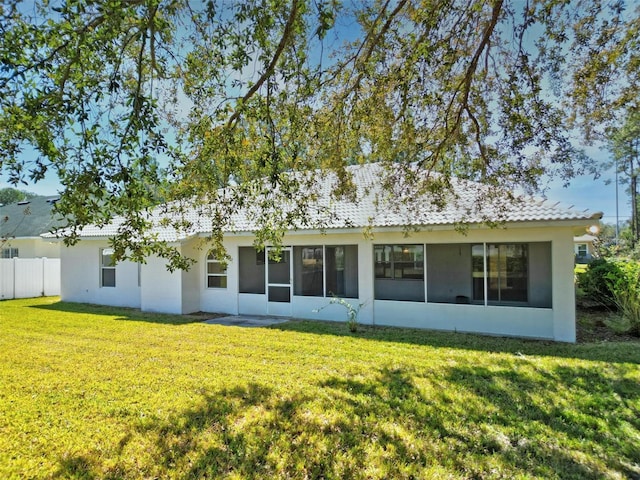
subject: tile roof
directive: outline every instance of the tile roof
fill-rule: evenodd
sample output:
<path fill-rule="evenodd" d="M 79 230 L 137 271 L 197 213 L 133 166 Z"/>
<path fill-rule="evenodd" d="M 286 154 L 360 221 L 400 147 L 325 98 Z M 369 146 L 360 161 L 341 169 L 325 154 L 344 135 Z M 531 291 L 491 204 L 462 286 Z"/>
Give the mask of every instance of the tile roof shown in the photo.
<path fill-rule="evenodd" d="M 304 222 L 299 218 L 293 222 L 296 231 L 356 228 L 453 226 L 459 224 L 476 224 L 490 222 L 541 222 L 574 221 L 579 225 L 599 219 L 602 214 L 565 208 L 558 203 L 522 196 L 514 203 L 506 203 L 502 194 L 482 184 L 452 178 L 452 189 L 456 196 L 448 195 L 447 202 L 440 207 L 431 194 L 408 195 L 409 188 L 402 188 L 402 177 L 397 178 L 397 183 L 391 187 L 398 191 L 394 198 L 404 196 L 404 202 L 394 201 L 381 184 L 386 172 L 381 164 L 368 164 L 348 167 L 347 171 L 351 174 L 357 192 L 354 199 L 336 198 L 333 194 L 337 185 L 337 175 L 332 172 L 312 172 L 305 178 L 313 180 L 308 192 L 301 192 L 308 203 Z M 212 215 L 215 205 L 186 208 L 181 217 L 176 211 L 178 204 L 169 204 L 157 208 L 147 216 L 155 226 L 149 233 L 159 240 L 175 242 L 200 234 L 211 233 Z M 269 214 L 251 202 L 239 202 L 235 199 L 219 209 L 233 212 L 227 215 L 224 231 L 229 232 L 249 232 L 256 231 L 269 220 Z M 90 225 L 82 229 L 81 237 L 109 237 L 117 235 L 124 218 L 115 218 L 109 225 L 102 227 Z M 260 198 L 283 204 L 289 196 L 280 192 L 263 189 Z M 184 218 L 187 222 L 185 228 L 175 228 L 162 221 L 168 217 L 176 220 Z M 294 201 L 280 210 L 280 215 L 295 211 Z M 220 190 L 217 195 L 231 198 L 230 190 Z"/>

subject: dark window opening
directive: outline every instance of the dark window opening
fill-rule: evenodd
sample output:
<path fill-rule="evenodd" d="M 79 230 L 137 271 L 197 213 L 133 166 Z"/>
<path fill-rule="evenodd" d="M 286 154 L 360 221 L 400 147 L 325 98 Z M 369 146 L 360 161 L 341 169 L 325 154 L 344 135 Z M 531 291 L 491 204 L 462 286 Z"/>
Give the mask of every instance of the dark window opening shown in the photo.
<path fill-rule="evenodd" d="M 487 298 L 488 304 L 528 303 L 529 264 L 528 244 L 486 244 L 486 266 Z M 484 301 L 484 245 L 472 245 L 473 265 L 474 295 L 474 301 Z"/>
<path fill-rule="evenodd" d="M 375 299 L 382 300 L 415 301 L 423 302 L 425 298 L 424 287 L 424 245 L 374 245 Z"/>
<path fill-rule="evenodd" d="M 330 296 L 346 298 L 358 298 L 358 249 L 357 245 L 344 245 L 342 246 L 328 246 L 325 248 L 326 254 L 326 296 Z"/>
<path fill-rule="evenodd" d="M 265 294 L 265 251 L 258 251 L 252 247 L 239 247 L 239 293 Z"/>
<path fill-rule="evenodd" d="M 101 287 L 116 287 L 116 271 L 115 264 L 112 259 L 113 251 L 114 250 L 110 249 L 101 249 L 100 254 L 101 272 L 100 279 L 101 283 Z"/>
<path fill-rule="evenodd" d="M 323 273 L 324 269 L 323 254 L 323 246 L 306 246 L 304 247 L 294 247 L 294 286 L 295 284 L 294 294 L 301 296 L 318 296 L 322 297 L 324 295 L 323 282 Z"/>

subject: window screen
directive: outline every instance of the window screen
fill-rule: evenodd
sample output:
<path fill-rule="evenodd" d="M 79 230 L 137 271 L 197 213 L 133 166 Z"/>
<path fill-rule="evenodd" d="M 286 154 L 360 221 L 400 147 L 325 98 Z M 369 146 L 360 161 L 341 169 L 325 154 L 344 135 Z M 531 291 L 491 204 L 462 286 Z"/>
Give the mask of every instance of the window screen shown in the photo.
<path fill-rule="evenodd" d="M 326 280 L 326 296 L 332 296 L 350 298 L 358 298 L 358 249 L 357 245 L 343 245 L 341 246 L 326 246 L 325 249 L 326 256 L 325 260 Z"/>
<path fill-rule="evenodd" d="M 244 293 L 265 294 L 265 251 L 257 251 L 252 247 L 239 247 L 239 292 Z"/>
<path fill-rule="evenodd" d="M 395 244 L 397 245 L 374 245 L 375 299 L 382 300 L 415 301 L 425 301 L 424 284 L 424 245 Z"/>
<path fill-rule="evenodd" d="M 324 266 L 323 257 L 323 246 L 305 246 L 303 247 L 294 247 L 293 251 L 294 257 L 294 294 L 302 296 L 318 296 L 322 297 L 324 295 L 323 282 L 323 270 Z"/>

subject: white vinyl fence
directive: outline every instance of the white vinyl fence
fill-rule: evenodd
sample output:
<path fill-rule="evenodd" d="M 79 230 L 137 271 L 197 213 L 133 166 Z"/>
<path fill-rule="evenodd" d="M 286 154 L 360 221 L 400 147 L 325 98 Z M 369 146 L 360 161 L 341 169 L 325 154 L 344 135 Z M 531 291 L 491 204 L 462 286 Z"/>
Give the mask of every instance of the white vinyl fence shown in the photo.
<path fill-rule="evenodd" d="M 0 259 L 0 299 L 24 298 L 60 295 L 60 258 L 13 258 L 11 259 Z"/>

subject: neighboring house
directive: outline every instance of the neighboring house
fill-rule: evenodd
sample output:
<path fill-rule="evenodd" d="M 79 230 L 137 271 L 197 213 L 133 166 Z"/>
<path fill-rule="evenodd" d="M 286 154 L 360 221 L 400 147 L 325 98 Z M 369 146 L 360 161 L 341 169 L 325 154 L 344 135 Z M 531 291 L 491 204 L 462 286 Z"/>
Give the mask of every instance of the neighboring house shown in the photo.
<path fill-rule="evenodd" d="M 52 215 L 52 208 L 58 197 L 35 197 L 19 202 L 0 206 L 0 299 L 25 298 L 46 295 L 60 295 L 60 242 L 42 238 L 41 234 L 48 232 L 60 225 Z"/>
<path fill-rule="evenodd" d="M 594 242 L 598 237 L 588 234 L 583 235 L 574 237 L 574 249 L 575 259 L 576 263 L 589 263 L 594 257 L 595 251 Z"/>
<path fill-rule="evenodd" d="M 52 214 L 52 208 L 58 197 L 35 197 L 20 202 L 0 206 L 0 258 L 37 258 L 41 257 L 54 258 L 60 258 L 60 243 L 43 238 L 40 236 L 59 226 Z"/>
<path fill-rule="evenodd" d="M 232 314 L 275 315 L 341 321 L 347 317 L 343 305 L 328 305 L 334 295 L 361 307 L 359 321 L 367 324 L 399 326 L 575 341 L 575 310 L 572 251 L 574 234 L 597 222 L 602 215 L 561 208 L 531 199 L 504 210 L 504 225 L 489 229 L 482 221 L 494 210 L 474 211 L 478 204 L 474 191 L 484 187 L 470 182 L 456 181 L 460 199 L 438 210 L 422 196 L 411 199 L 411 220 L 381 203 L 376 205 L 374 193 L 381 177 L 379 165 L 351 167 L 358 190 L 358 201 L 324 202 L 332 211 L 321 230 L 301 227 L 286 233 L 281 260 L 275 261 L 253 247 L 256 225 L 249 212 L 236 211 L 223 241 L 231 260 L 226 266 L 200 246 L 209 231 L 197 212 L 193 211 L 194 228 L 183 233 L 158 225 L 153 233 L 175 245 L 181 253 L 198 260 L 189 271 L 169 272 L 163 259 L 151 257 L 142 265 L 126 261 L 113 265 L 107 238 L 117 233 L 118 221 L 104 228 L 86 226 L 77 245 L 62 249 L 62 299 L 67 301 L 136 307 L 146 311 L 181 313 L 204 311 Z M 324 194 L 332 190 L 333 174 L 320 175 Z M 463 234 L 456 227 L 462 219 L 470 226 Z M 406 223 L 420 230 L 406 235 Z"/>

